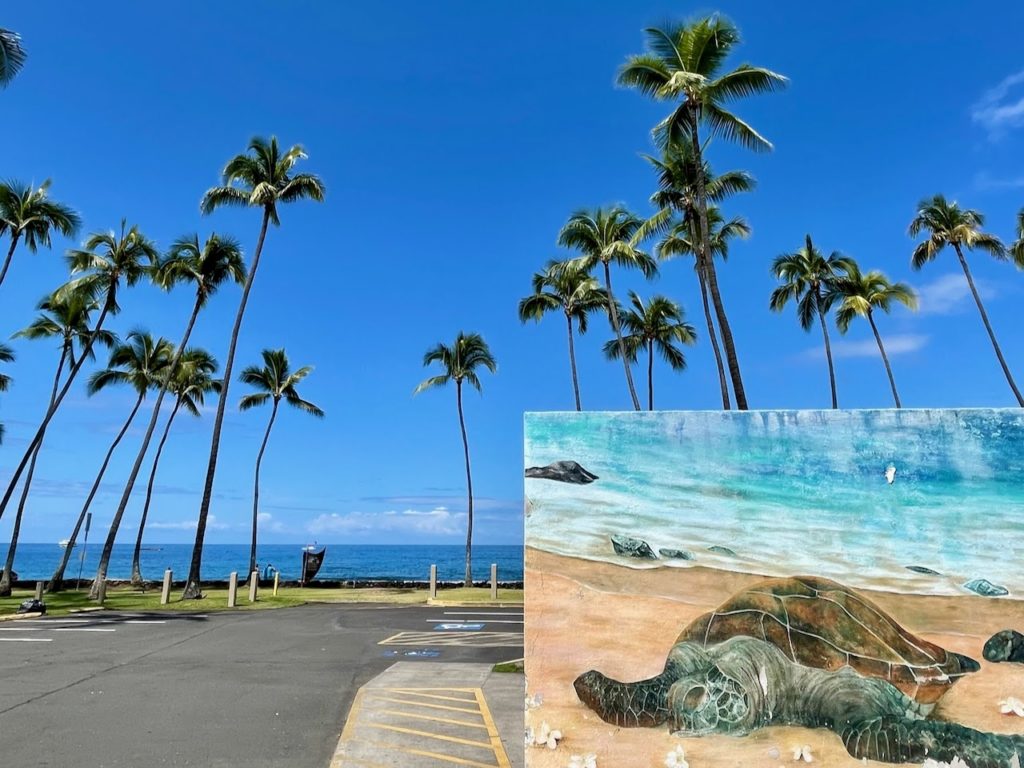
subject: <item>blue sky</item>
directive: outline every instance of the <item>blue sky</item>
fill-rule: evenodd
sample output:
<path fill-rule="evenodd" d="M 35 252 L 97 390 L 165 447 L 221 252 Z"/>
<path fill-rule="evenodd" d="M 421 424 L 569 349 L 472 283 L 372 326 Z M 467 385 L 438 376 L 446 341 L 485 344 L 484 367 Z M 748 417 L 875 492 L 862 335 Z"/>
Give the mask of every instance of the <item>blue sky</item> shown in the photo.
<path fill-rule="evenodd" d="M 124 216 L 164 246 L 183 233 L 230 232 L 251 252 L 260 222 L 254 211 L 199 216 L 198 199 L 253 134 L 273 134 L 309 149 L 305 169 L 321 174 L 328 187 L 327 203 L 290 206 L 270 235 L 240 342 L 237 366 L 255 362 L 263 347 L 285 346 L 293 363 L 316 366 L 302 392 L 328 412 L 323 422 L 289 411 L 278 420 L 263 468 L 263 541 L 458 542 L 464 539 L 464 477 L 453 390 L 412 396 L 426 348 L 465 329 L 484 333 L 501 366 L 466 403 L 477 493 L 477 542 L 502 543 L 522 540 L 522 412 L 572 408 L 564 326 L 557 317 L 523 327 L 514 312 L 534 270 L 556 255 L 556 232 L 574 209 L 620 201 L 645 214 L 653 178 L 639 155 L 652 150 L 648 131 L 667 109 L 612 84 L 617 66 L 642 48 L 644 26 L 717 8 L 734 19 L 746 37 L 738 56 L 791 77 L 787 91 L 738 104 L 735 110 L 774 142 L 775 152 L 759 156 L 715 141 L 708 152 L 716 169 L 748 168 L 760 181 L 756 192 L 730 201 L 727 211 L 747 217 L 755 232 L 719 270 L 752 408 L 818 408 L 830 403 L 819 335 L 802 333 L 793 315 L 767 312 L 772 257 L 800 246 L 805 233 L 919 289 L 921 312 L 897 311 L 881 320 L 905 406 L 1007 406 L 1013 403 L 952 254 L 913 274 L 906 228 L 920 198 L 939 192 L 986 213 L 990 230 L 1007 239 L 1024 200 L 1024 66 L 1017 39 L 1024 8 L 1009 2 L 987 7 L 984 24 L 967 16 L 962 3 L 834 4 L 788 8 L 732 1 L 709 8 L 666 3 L 558 2 L 544 6 L 472 3 L 257 3 L 37 3 L 8 8 L 0 24 L 22 33 L 30 57 L 24 71 L 1 95 L 5 177 L 53 182 L 52 194 L 82 212 L 86 232 L 113 228 Z M 110 391 L 90 398 L 78 387 L 56 421 L 40 463 L 22 540 L 53 541 L 67 536 L 104 451 L 131 405 L 131 393 Z M 201 420 L 182 419 L 171 436 L 151 517 L 151 541 L 190 541 L 208 452 L 212 406 Z M 267 413 L 234 408 L 245 387 L 234 383 L 208 541 L 246 541 L 255 456 Z M 13 387 L 0 401 L 7 437 L 0 451 L 0 478 L 7 478 L 40 417 L 57 350 L 18 341 Z M 28 324 L 36 301 L 65 278 L 62 240 L 49 252 L 19 252 L 0 294 L 0 336 Z M 1024 381 L 1024 341 L 1018 331 L 1024 275 L 979 253 L 971 261 L 1010 365 Z M 836 344 L 840 405 L 885 408 L 891 395 L 868 330 L 858 326 Z M 577 347 L 585 408 L 621 410 L 629 405 L 620 366 L 600 357 L 609 330 L 598 319 Z M 663 409 L 716 408 L 717 384 L 709 347 L 693 348 L 685 374 L 656 370 L 656 399 Z M 122 333 L 140 325 L 176 340 L 184 327 L 191 296 L 141 287 L 125 295 L 123 314 L 110 326 Z M 690 265 L 668 262 L 655 283 L 616 274 L 616 292 L 662 293 L 682 302 L 701 331 L 699 298 Z M 223 359 L 240 291 L 228 287 L 200 318 L 193 340 Z M 139 433 L 130 434 L 93 509 L 100 530 L 113 512 Z M 141 497 L 122 526 L 122 540 L 131 541 Z M 0 521 L 0 542 L 8 536 L 12 514 Z"/>

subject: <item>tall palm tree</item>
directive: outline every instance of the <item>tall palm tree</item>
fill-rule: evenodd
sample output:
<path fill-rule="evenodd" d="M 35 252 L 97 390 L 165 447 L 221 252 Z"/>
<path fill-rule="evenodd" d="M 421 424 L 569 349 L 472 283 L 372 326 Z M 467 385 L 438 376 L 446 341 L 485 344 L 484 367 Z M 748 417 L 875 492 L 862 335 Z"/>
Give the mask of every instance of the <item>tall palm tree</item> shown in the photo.
<path fill-rule="evenodd" d="M 689 22 L 647 29 L 647 51 L 643 54 L 630 56 L 619 71 L 618 82 L 659 100 L 679 101 L 671 114 L 655 127 L 654 134 L 660 145 L 689 141 L 697 168 L 704 167 L 699 127 L 704 125 L 712 135 L 737 142 L 753 150 L 769 150 L 772 145 L 744 121 L 726 109 L 727 102 L 750 95 L 777 90 L 787 82 L 786 78 L 770 70 L 745 64 L 723 74 L 721 70 L 729 54 L 740 42 L 739 30 L 726 18 L 716 15 Z M 715 270 L 706 246 L 709 236 L 706 183 L 702 174 L 697 174 L 697 202 L 702 262 L 708 265 L 706 277 L 716 311 L 738 409 L 748 409 L 731 329 L 722 304 Z"/>
<path fill-rule="evenodd" d="M 264 366 L 248 366 L 242 372 L 238 380 L 257 389 L 256 393 L 245 395 L 239 402 L 240 410 L 245 411 L 272 401 L 272 408 L 265 434 L 258 453 L 255 472 L 251 547 L 248 574 L 256 570 L 256 559 L 260 469 L 263 457 L 280 404 L 282 399 L 289 405 L 319 418 L 325 414 L 319 407 L 301 397 L 295 387 L 314 369 L 309 365 L 292 372 L 284 349 L 263 349 L 262 354 Z"/>
<path fill-rule="evenodd" d="M 219 365 L 208 351 L 197 348 L 188 348 L 180 356 L 171 376 L 169 390 L 175 397 L 174 405 L 167 420 L 154 457 L 148 481 L 146 496 L 133 554 L 131 580 L 133 587 L 145 584 L 141 572 L 141 546 L 152 498 L 156 475 L 162 452 L 177 414 L 182 408 L 197 419 L 206 396 L 211 393 L 220 393 L 222 382 L 212 377 Z"/>
<path fill-rule="evenodd" d="M 322 202 L 326 191 L 321 180 L 313 174 L 293 173 L 296 163 L 307 156 L 302 146 L 296 145 L 282 155 L 275 138 L 265 139 L 257 137 L 251 141 L 247 152 L 236 156 L 227 163 L 222 174 L 222 185 L 208 190 L 201 201 L 201 212 L 208 214 L 223 206 L 257 207 L 262 213 L 262 224 L 232 330 L 223 376 L 223 390 L 219 399 L 213 427 L 211 446 L 189 573 L 183 593 L 183 599 L 201 598 L 201 572 L 202 550 L 212 497 L 222 427 L 237 340 L 248 299 L 257 270 L 269 224 L 279 225 L 278 206 L 306 199 Z"/>
<path fill-rule="evenodd" d="M 603 266 L 608 313 L 613 330 L 620 346 L 622 337 L 617 307 L 612 288 L 610 266 L 614 261 L 619 267 L 639 269 L 648 279 L 657 273 L 657 265 L 650 255 L 636 247 L 636 238 L 643 224 L 641 220 L 622 206 L 617 205 L 612 207 L 577 211 L 570 218 L 559 233 L 558 244 L 581 252 L 578 262 L 585 271 L 590 272 L 599 264 Z M 623 349 L 621 349 L 628 388 L 635 411 L 640 409 L 640 402 L 636 393 L 629 364 Z"/>
<path fill-rule="evenodd" d="M 173 243 L 165 259 L 158 264 L 155 270 L 155 281 L 167 290 L 181 283 L 193 285 L 195 289 L 195 300 L 181 340 L 169 365 L 168 371 L 176 370 L 181 356 L 185 351 L 199 313 L 222 284 L 229 281 L 240 283 L 245 279 L 245 267 L 240 247 L 234 239 L 213 234 L 200 246 L 199 236 L 194 234 L 179 239 Z M 157 424 L 163 400 L 172 379 L 166 376 L 161 383 L 147 428 L 141 443 L 110 527 L 105 547 L 112 548 Z M 106 577 L 104 572 L 94 584 Z"/>
<path fill-rule="evenodd" d="M 469 448 L 463 410 L 462 391 L 464 382 L 468 383 L 479 391 L 483 391 L 476 370 L 482 367 L 494 374 L 497 370 L 497 363 L 482 335 L 460 331 L 451 347 L 440 342 L 426 352 L 423 359 L 424 367 L 437 362 L 445 372 L 422 381 L 416 388 L 414 394 L 433 388 L 446 386 L 451 380 L 455 382 L 459 420 L 463 445 L 467 480 L 467 535 L 464 586 L 472 586 L 471 554 L 473 525 L 473 495 Z"/>
<path fill-rule="evenodd" d="M 586 333 L 588 316 L 592 312 L 607 307 L 607 295 L 594 278 L 578 262 L 550 260 L 542 272 L 535 273 L 532 280 L 533 293 L 520 301 L 518 307 L 519 319 L 524 323 L 531 319 L 539 322 L 548 312 L 561 311 L 567 320 L 569 355 L 576 409 L 582 411 L 574 349 L 573 324 L 575 319 L 580 336 Z"/>
<path fill-rule="evenodd" d="M 774 311 L 782 311 L 791 299 L 797 303 L 797 313 L 802 329 L 810 331 L 816 317 L 820 322 L 828 365 L 833 410 L 838 408 L 838 404 L 834 368 L 826 319 L 826 315 L 837 298 L 835 283 L 848 274 L 852 266 L 852 260 L 835 251 L 826 258 L 813 244 L 810 234 L 805 237 L 805 246 L 795 252 L 778 256 L 772 263 L 772 274 L 783 283 L 771 293 L 770 308 Z"/>
<path fill-rule="evenodd" d="M 0 363 L 9 363 L 14 361 L 15 357 L 13 350 L 4 344 L 0 344 Z M 5 374 L 0 374 L 0 392 L 6 392 L 10 386 L 11 378 Z M 4 426 L 0 422 L 0 445 L 2 443 L 4 432 Z"/>
<path fill-rule="evenodd" d="M 148 391 L 162 389 L 172 370 L 172 363 L 178 357 L 172 342 L 162 337 L 156 340 L 147 332 L 135 330 L 128 334 L 127 343 L 119 345 L 113 350 L 108 368 L 93 374 L 89 382 L 89 394 L 91 395 L 112 384 L 129 384 L 136 390 L 137 398 L 129 417 L 111 445 L 79 517 L 79 523 L 84 520 L 114 451 L 133 421 L 145 398 Z M 118 520 L 116 515 L 110 527 L 114 535 L 109 534 L 102 550 L 96 576 L 89 597 L 94 600 L 99 594 L 99 584 L 105 577 L 112 551 Z M 72 537 L 65 552 L 71 550 L 76 540 Z"/>
<path fill-rule="evenodd" d="M 55 292 L 54 298 L 60 300 L 79 292 L 97 302 L 101 308 L 99 314 L 79 359 L 73 364 L 55 400 L 50 404 L 42 421 L 12 476 L 0 504 L 0 519 L 4 513 L 18 483 L 37 446 L 42 440 L 48 426 L 85 362 L 90 356 L 104 322 L 109 315 L 117 314 L 120 310 L 118 299 L 123 286 L 133 286 L 147 274 L 158 257 L 156 247 L 134 226 L 129 228 L 123 220 L 120 232 L 96 233 L 88 238 L 83 249 L 69 251 L 68 258 L 73 278 Z"/>
<path fill-rule="evenodd" d="M 634 292 L 630 291 L 629 296 L 633 308 L 621 315 L 624 329 L 629 332 L 622 340 L 629 362 L 636 362 L 641 351 L 646 351 L 648 355 L 648 410 L 653 411 L 653 365 L 655 349 L 673 370 L 680 371 L 686 368 L 685 357 L 678 344 L 694 345 L 698 339 L 693 326 L 684 320 L 684 310 L 680 305 L 664 296 L 654 295 L 647 304 Z M 610 359 L 618 359 L 621 354 L 621 346 L 613 339 L 604 344 L 604 353 Z"/>
<path fill-rule="evenodd" d="M 851 259 L 846 269 L 846 275 L 832 283 L 839 305 L 836 314 L 836 321 L 839 331 L 845 335 L 854 317 L 863 317 L 868 320 L 880 352 L 890 383 L 896 408 L 902 408 L 890 363 L 874 319 L 875 308 L 888 314 L 893 303 L 898 302 L 911 309 L 917 309 L 917 295 L 907 283 L 893 283 L 881 271 L 873 271 L 863 274 L 856 262 Z"/>
<path fill-rule="evenodd" d="M 27 55 L 21 43 L 20 34 L 4 28 L 0 28 L 0 88 L 6 87 L 18 73 L 24 65 Z"/>
<path fill-rule="evenodd" d="M 964 253 L 964 249 L 982 249 L 1001 261 L 1008 258 L 1007 250 L 999 238 L 980 229 L 984 223 L 984 216 L 974 209 L 961 209 L 957 202 L 948 202 L 942 194 L 919 202 L 918 210 L 908 229 L 909 236 L 915 238 L 924 231 L 927 235 L 926 239 L 916 245 L 912 255 L 912 266 L 917 270 L 935 259 L 946 246 L 952 246 L 957 256 L 1003 372 L 1020 406 L 1024 408 L 1024 398 L 1017 386 L 1006 362 L 976 287 Z"/>
<path fill-rule="evenodd" d="M 48 406 L 52 406 L 57 394 L 65 364 L 75 365 L 75 344 L 84 350 L 88 347 L 88 359 L 94 359 L 94 348 L 88 346 L 95 333 L 95 342 L 110 348 L 116 341 L 116 335 L 106 330 L 92 331 L 89 327 L 90 314 L 99 307 L 95 300 L 79 291 L 60 297 L 55 294 L 43 299 L 38 307 L 41 313 L 28 327 L 16 333 L 15 337 L 33 340 L 59 338 L 61 350 L 57 365 Z M 9 547 L 10 572 L 20 535 L 20 530 L 39 454 L 44 443 L 41 439 L 36 445 L 30 460 L 18 504 Z M 10 592 L 10 582 L 0 577 L 0 594 Z"/>
<path fill-rule="evenodd" d="M 22 239 L 31 253 L 36 253 L 39 246 L 49 248 L 51 244 L 51 234 L 54 230 L 67 237 L 74 237 L 80 225 L 80 219 L 77 213 L 69 207 L 48 198 L 48 193 L 51 183 L 48 179 L 36 189 L 17 181 L 10 180 L 0 183 L 0 234 L 7 234 L 10 239 L 8 250 L 0 271 L 0 284 L 3 283 L 18 244 Z"/>

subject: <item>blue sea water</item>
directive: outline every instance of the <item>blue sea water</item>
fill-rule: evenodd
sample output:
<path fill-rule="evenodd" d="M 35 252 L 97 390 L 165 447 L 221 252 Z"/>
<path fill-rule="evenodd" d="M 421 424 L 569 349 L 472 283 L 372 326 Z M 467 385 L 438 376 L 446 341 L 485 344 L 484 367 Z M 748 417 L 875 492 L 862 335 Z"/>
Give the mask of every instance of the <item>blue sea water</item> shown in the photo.
<path fill-rule="evenodd" d="M 537 479 L 526 479 L 526 544 L 543 550 L 637 568 L 704 565 L 728 570 L 775 575 L 811 574 L 829 577 L 853 586 L 935 594 L 964 594 L 963 583 L 980 577 L 1004 586 L 1017 598 L 1024 594 L 1024 412 L 1017 410 L 971 410 L 698 412 L 638 414 L 528 414 L 526 420 L 526 466 L 541 466 L 557 460 L 575 460 L 601 478 L 585 487 Z M 608 537 L 617 533 L 644 539 L 656 550 L 665 546 L 691 551 L 696 559 L 645 561 L 614 555 Z M 907 570 L 909 564 L 937 570 L 941 576 L 923 575 Z M 729 547 L 736 555 L 708 551 L 711 546 Z M 884 473 L 891 463 L 897 470 L 891 485 Z"/>
<path fill-rule="evenodd" d="M 408 580 L 428 580 L 430 564 L 438 565 L 438 578 L 443 581 L 461 581 L 464 575 L 466 549 L 461 545 L 328 545 L 325 559 L 317 578 L 329 580 L 370 579 Z M 521 581 L 523 577 L 523 548 L 516 545 L 473 545 L 473 575 L 476 580 L 488 580 L 492 563 L 497 564 L 499 581 Z M 175 579 L 183 579 L 187 576 L 192 550 L 192 544 L 162 544 L 144 548 L 141 554 L 142 575 L 149 580 L 160 580 L 166 567 L 173 570 Z M 24 581 L 49 579 L 63 554 L 56 543 L 19 543 L 14 569 Z M 202 577 L 209 580 L 226 580 L 233 570 L 241 575 L 248 569 L 249 545 L 227 545 L 209 544 L 204 547 Z M 283 579 L 298 580 L 301 567 L 302 545 L 259 545 L 256 558 L 261 567 L 271 564 L 280 571 Z M 133 545 L 115 545 L 107 575 L 112 579 L 127 579 L 130 575 Z M 90 580 L 95 573 L 102 544 L 89 542 L 82 570 L 82 577 Z M 81 549 L 78 545 L 64 577 L 73 579 L 78 575 Z"/>

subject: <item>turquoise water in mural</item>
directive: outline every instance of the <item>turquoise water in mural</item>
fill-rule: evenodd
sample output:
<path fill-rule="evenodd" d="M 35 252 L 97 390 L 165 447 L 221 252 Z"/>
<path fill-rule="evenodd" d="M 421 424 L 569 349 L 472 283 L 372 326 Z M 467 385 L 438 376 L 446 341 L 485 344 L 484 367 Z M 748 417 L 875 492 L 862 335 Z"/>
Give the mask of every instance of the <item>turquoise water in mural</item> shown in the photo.
<path fill-rule="evenodd" d="M 802 574 L 826 576 L 853 586 L 926 594 L 966 594 L 963 584 L 978 577 L 1006 587 L 1013 598 L 1024 596 L 1024 410 L 974 410 L 695 412 L 526 414 L 526 466 L 542 466 L 557 460 L 575 460 L 601 478 L 588 486 L 526 479 L 526 544 L 545 551 L 639 568 L 703 566 L 780 576 Z M 675 548 L 693 553 L 695 559 L 646 561 L 615 555 L 608 538 L 615 533 L 643 539 L 654 548 Z M 914 573 L 905 566 L 921 566 L 940 575 Z M 897 471 L 891 485 L 885 473 L 891 465 Z M 708 547 L 727 547 L 736 554 L 709 551 Z"/>

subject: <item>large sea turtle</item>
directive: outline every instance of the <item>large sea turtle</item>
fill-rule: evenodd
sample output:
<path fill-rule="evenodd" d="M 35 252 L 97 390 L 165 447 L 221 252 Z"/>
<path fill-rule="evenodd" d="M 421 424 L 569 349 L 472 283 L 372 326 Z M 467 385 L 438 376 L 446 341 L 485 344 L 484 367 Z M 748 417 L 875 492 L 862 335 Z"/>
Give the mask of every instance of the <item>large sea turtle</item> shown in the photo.
<path fill-rule="evenodd" d="M 742 735 L 767 725 L 796 725 L 834 729 L 852 756 L 894 763 L 962 759 L 973 768 L 1005 768 L 1015 753 L 1024 754 L 1024 736 L 991 735 L 954 724 L 925 719 L 937 699 L 960 677 L 979 668 L 977 662 L 913 636 L 875 605 L 838 583 L 815 577 L 768 580 L 740 593 L 685 628 L 670 651 L 663 673 L 651 679 L 623 684 L 592 670 L 577 678 L 574 685 L 580 699 L 606 721 L 624 727 L 667 725 L 683 737 L 720 733 Z"/>

